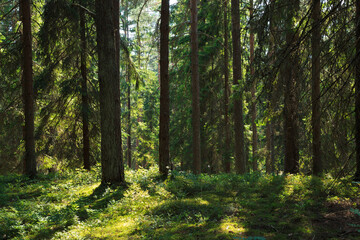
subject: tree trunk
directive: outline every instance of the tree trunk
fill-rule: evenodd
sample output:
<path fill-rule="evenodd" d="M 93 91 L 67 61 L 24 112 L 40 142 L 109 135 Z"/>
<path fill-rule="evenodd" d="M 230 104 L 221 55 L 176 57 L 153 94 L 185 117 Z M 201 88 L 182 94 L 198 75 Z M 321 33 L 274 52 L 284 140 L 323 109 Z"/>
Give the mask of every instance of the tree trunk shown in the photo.
<path fill-rule="evenodd" d="M 296 15 L 299 5 L 299 0 L 294 0 L 292 4 L 289 3 L 286 22 L 286 40 L 287 44 L 285 54 L 284 73 L 285 93 L 284 113 L 285 121 L 284 125 L 285 145 L 285 160 L 284 173 L 299 173 L 299 158 L 298 135 L 298 98 L 297 94 L 298 68 L 298 56 L 296 44 L 298 37 L 293 25 L 293 19 Z"/>
<path fill-rule="evenodd" d="M 271 157 L 272 151 L 271 153 L 272 136 L 271 138 L 272 131 L 272 127 L 271 120 L 266 123 L 266 163 L 265 165 L 266 169 L 266 173 L 269 174 L 272 172 L 271 165 Z"/>
<path fill-rule="evenodd" d="M 20 0 L 20 9 L 21 19 L 23 26 L 23 32 L 21 37 L 22 41 L 22 83 L 23 99 L 24 107 L 25 123 L 24 130 L 25 152 L 25 165 L 24 173 L 28 176 L 33 177 L 37 174 L 36 163 L 35 150 L 34 127 L 34 96 L 33 87 L 32 52 L 32 42 L 31 19 L 31 0 Z"/>
<path fill-rule="evenodd" d="M 193 170 L 194 174 L 201 174 L 201 154 L 200 131 L 200 98 L 199 75 L 198 52 L 198 38 L 197 27 L 198 23 L 197 16 L 197 0 L 190 0 L 191 18 L 191 61 L 192 83 L 192 117 L 193 139 Z"/>
<path fill-rule="evenodd" d="M 82 88 L 81 92 L 82 96 L 82 112 L 83 134 L 83 159 L 84 169 L 89 170 L 91 169 L 90 162 L 90 154 L 89 131 L 89 105 L 88 101 L 87 80 L 87 69 L 86 64 L 87 46 L 85 30 L 86 30 L 85 21 L 85 13 L 83 9 L 80 9 L 80 27 L 81 49 L 81 64 Z"/>
<path fill-rule="evenodd" d="M 321 114 L 320 105 L 321 104 L 320 97 L 320 42 L 321 38 L 320 27 L 320 21 L 321 13 L 320 0 L 313 0 L 313 9 L 312 16 L 313 20 L 312 27 L 313 25 L 312 40 L 312 117 L 313 139 L 313 175 L 320 175 L 322 171 L 321 152 L 321 128 L 320 124 L 321 120 L 320 112 Z"/>
<path fill-rule="evenodd" d="M 131 130 L 132 126 L 131 121 L 131 87 L 130 72 L 130 68 L 129 63 L 126 63 L 126 71 L 127 93 L 127 111 L 128 109 L 127 116 L 127 124 L 128 122 L 127 131 L 127 147 L 126 156 L 128 167 L 131 168 L 132 166 L 132 155 L 131 134 Z M 129 39 L 129 29 L 128 18 L 129 10 L 128 1 L 126 1 L 125 6 L 125 33 L 126 41 L 130 40 Z"/>
<path fill-rule="evenodd" d="M 269 74 L 269 81 L 271 84 L 272 88 L 269 89 L 268 102 L 267 107 L 269 113 L 271 113 L 266 123 L 266 163 L 265 165 L 266 169 L 266 173 L 269 174 L 274 171 L 273 164 L 274 153 L 273 148 L 274 150 L 273 134 L 274 130 L 273 129 L 273 116 L 275 101 L 276 94 L 274 90 L 277 87 L 274 85 L 276 74 Z M 271 14 L 270 21 L 270 47 L 269 52 L 270 66 L 274 66 L 275 62 L 275 43 L 274 38 L 275 24 L 274 19 L 275 11 L 274 13 L 275 5 L 275 0 L 271 0 L 270 7 L 270 16 Z"/>
<path fill-rule="evenodd" d="M 224 160 L 224 170 L 226 173 L 230 173 L 231 169 L 230 152 L 230 148 L 231 142 L 230 135 L 229 112 L 229 77 L 229 52 L 228 47 L 229 49 L 228 38 L 228 19 L 227 15 L 228 7 L 228 0 L 224 0 L 223 4 L 224 4 L 224 39 L 224 81 L 225 79 L 224 88 L 224 107 L 225 133 Z"/>
<path fill-rule="evenodd" d="M 120 100 L 120 5 L 119 0 L 113 0 L 114 4 L 114 13 L 113 17 L 115 25 L 115 32 L 114 30 L 115 37 L 116 63 L 118 78 L 117 77 L 119 84 L 119 90 L 118 94 Z M 124 174 L 123 155 L 122 145 L 121 134 L 121 99 L 119 102 L 119 115 L 120 141 L 121 139 L 120 144 L 119 148 L 120 148 L 121 168 L 122 173 Z"/>
<path fill-rule="evenodd" d="M 256 109 L 256 94 L 255 96 L 256 88 L 255 72 L 254 67 L 254 35 L 253 30 L 252 23 L 250 22 L 250 71 L 252 81 L 251 94 L 252 98 L 251 103 L 252 133 L 252 145 L 253 167 L 253 171 L 257 171 L 258 170 L 257 163 L 257 143 L 258 139 L 257 132 L 256 120 L 257 116 Z M 253 19 L 253 0 L 250 0 L 250 21 Z"/>
<path fill-rule="evenodd" d="M 121 184 L 125 182 L 122 161 L 121 135 L 120 106 L 120 90 L 119 67 L 119 61 L 117 45 L 117 37 L 119 29 L 119 25 L 117 19 L 119 19 L 119 2 L 116 0 L 108 0 L 106 1 L 96 0 L 96 19 L 97 37 L 98 53 L 99 71 L 100 93 L 101 136 L 101 151 L 102 181 L 103 184 Z"/>
<path fill-rule="evenodd" d="M 355 65 L 356 63 L 355 70 L 355 89 L 356 93 L 355 98 L 356 104 L 355 108 L 356 128 L 356 165 L 357 163 L 356 172 L 354 178 L 355 181 L 360 181 L 360 0 L 356 0 L 356 16 L 355 20 L 356 24 L 356 58 Z"/>
<path fill-rule="evenodd" d="M 169 101 L 169 73 L 168 69 L 169 65 L 169 6 L 169 0 L 162 0 L 161 9 L 160 41 L 160 120 L 159 143 L 159 166 L 160 174 L 167 177 L 170 160 L 169 149 L 169 123 L 170 119 L 169 115 L 170 111 Z"/>
<path fill-rule="evenodd" d="M 244 128 L 243 117 L 242 94 L 242 89 L 239 89 L 239 82 L 242 77 L 241 62 L 241 56 L 240 33 L 240 21 L 239 4 L 239 0 L 231 0 L 232 27 L 233 54 L 233 83 L 236 88 L 238 92 L 234 92 L 234 117 L 235 139 L 235 169 L 238 174 L 242 174 L 246 172 L 246 162 L 244 150 Z"/>

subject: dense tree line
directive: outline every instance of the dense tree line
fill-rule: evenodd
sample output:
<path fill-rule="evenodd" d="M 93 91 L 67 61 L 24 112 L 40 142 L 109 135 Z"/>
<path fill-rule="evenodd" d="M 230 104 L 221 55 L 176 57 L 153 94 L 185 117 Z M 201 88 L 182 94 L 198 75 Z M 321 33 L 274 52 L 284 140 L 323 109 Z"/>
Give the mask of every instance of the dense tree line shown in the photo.
<path fill-rule="evenodd" d="M 158 164 L 160 173 L 166 177 L 171 169 L 191 170 L 195 174 L 203 173 L 234 172 L 241 174 L 253 171 L 316 174 L 330 173 L 336 176 L 355 174 L 355 179 L 360 179 L 360 1 L 328 0 L 251 0 L 247 1 L 227 0 L 178 1 L 170 5 L 169 0 L 156 1 L 148 0 L 110 0 L 104 1 L 82 0 L 73 1 L 65 0 L 34 1 L 26 0 L 7 0 L 0 3 L 0 122 L 0 172 L 22 172 L 34 177 L 38 171 L 49 171 L 82 166 L 87 169 L 101 162 L 103 183 L 124 183 L 124 167 L 135 168 Z"/>

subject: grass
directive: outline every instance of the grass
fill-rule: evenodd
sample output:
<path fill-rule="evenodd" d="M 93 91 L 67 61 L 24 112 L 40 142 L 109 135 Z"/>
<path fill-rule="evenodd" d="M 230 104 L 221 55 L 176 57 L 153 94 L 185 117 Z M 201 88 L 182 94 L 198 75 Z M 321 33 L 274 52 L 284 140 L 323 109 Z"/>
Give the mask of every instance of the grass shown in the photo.
<path fill-rule="evenodd" d="M 112 188 L 100 186 L 99 169 L 89 172 L 79 170 L 63 174 L 43 175 L 33 180 L 18 175 L 0 176 L 0 239 L 167 239 L 256 239 L 330 239 L 360 239 L 359 227 L 360 217 L 359 210 L 359 187 L 346 179 L 335 181 L 329 177 L 321 178 L 296 175 L 282 176 L 263 175 L 259 173 L 243 175 L 222 174 L 197 176 L 187 173 L 175 172 L 165 181 L 161 181 L 155 167 L 148 170 L 141 169 L 136 172 L 131 170 L 126 171 L 126 179 L 129 184 L 127 188 L 121 187 Z"/>

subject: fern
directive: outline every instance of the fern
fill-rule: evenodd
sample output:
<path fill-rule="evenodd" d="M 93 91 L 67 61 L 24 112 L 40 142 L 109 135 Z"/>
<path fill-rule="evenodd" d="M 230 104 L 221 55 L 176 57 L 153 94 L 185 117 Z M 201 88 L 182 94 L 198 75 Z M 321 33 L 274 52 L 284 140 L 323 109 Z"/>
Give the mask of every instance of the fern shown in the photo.
<path fill-rule="evenodd" d="M 350 209 L 351 212 L 359 216 L 360 218 L 360 210 L 358 209 Z M 357 228 L 358 233 L 359 231 L 360 233 L 360 225 L 358 224 L 350 224 L 350 226 L 354 227 L 359 228 L 358 230 Z"/>

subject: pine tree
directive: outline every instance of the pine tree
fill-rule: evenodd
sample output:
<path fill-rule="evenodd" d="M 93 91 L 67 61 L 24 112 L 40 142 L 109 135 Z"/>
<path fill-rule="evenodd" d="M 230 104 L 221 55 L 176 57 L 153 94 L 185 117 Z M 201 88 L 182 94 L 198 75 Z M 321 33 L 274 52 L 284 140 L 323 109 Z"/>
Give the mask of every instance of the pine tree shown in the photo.
<path fill-rule="evenodd" d="M 284 68 L 283 75 L 285 88 L 284 105 L 284 124 L 285 146 L 285 164 L 284 169 L 285 173 L 299 173 L 299 157 L 298 134 L 298 101 L 297 86 L 299 71 L 298 73 L 299 62 L 297 41 L 298 39 L 298 34 L 294 26 L 294 19 L 296 16 L 299 6 L 299 0 L 294 0 L 288 3 L 286 15 L 286 43 Z"/>
<path fill-rule="evenodd" d="M 228 31 L 228 0 L 224 0 L 223 3 L 223 10 L 224 24 L 223 22 L 224 28 L 224 83 L 224 108 L 225 132 L 224 159 L 224 170 L 226 173 L 230 173 L 231 169 L 231 164 L 230 155 L 231 151 L 230 146 L 231 141 L 230 134 L 229 111 L 229 54 Z"/>
<path fill-rule="evenodd" d="M 163 176 L 167 176 L 170 159 L 169 150 L 169 123 L 170 119 L 169 114 L 170 114 L 169 97 L 169 73 L 168 69 L 169 65 L 169 15 L 169 0 L 162 0 L 161 9 L 160 42 L 160 121 L 159 144 L 159 164 L 160 172 Z"/>
<path fill-rule="evenodd" d="M 197 0 L 190 0 L 191 18 L 191 64 L 192 86 L 192 117 L 193 139 L 193 170 L 194 174 L 201 174 L 201 159 L 200 126 L 200 99 L 199 74 L 198 51 L 198 38 L 197 27 L 198 23 L 197 14 Z"/>
<path fill-rule="evenodd" d="M 246 171 L 246 165 L 244 143 L 244 130 L 243 115 L 242 90 L 239 86 L 242 77 L 241 60 L 241 54 L 240 31 L 240 21 L 239 4 L 239 0 L 232 0 L 231 3 L 232 27 L 233 56 L 233 83 L 237 92 L 234 93 L 234 112 L 235 144 L 235 169 L 238 174 L 244 174 Z"/>
<path fill-rule="evenodd" d="M 31 0 L 20 0 L 20 10 L 21 18 L 23 26 L 22 39 L 22 79 L 23 99 L 24 105 L 25 125 L 24 129 L 25 151 L 25 174 L 33 177 L 37 174 L 36 163 L 35 150 L 34 127 L 34 103 L 33 80 L 32 57 L 32 41 L 31 18 Z"/>
<path fill-rule="evenodd" d="M 100 93 L 101 137 L 101 154 L 102 176 L 102 183 L 107 184 L 121 184 L 125 182 L 123 169 L 121 143 L 120 99 L 120 87 L 118 55 L 117 42 L 115 33 L 119 31 L 119 26 L 116 19 L 119 19 L 118 0 L 105 0 L 107 1 L 96 0 L 96 21 L 97 35 L 98 51 L 99 71 Z"/>
<path fill-rule="evenodd" d="M 313 175 L 320 175 L 322 171 L 321 154 L 321 128 L 320 124 L 321 120 L 320 112 L 321 114 L 320 105 L 321 101 L 320 100 L 320 54 L 321 50 L 320 45 L 321 36 L 320 31 L 320 21 L 321 13 L 320 0 L 313 0 L 313 7 L 312 18 L 313 22 L 312 24 L 313 28 L 312 37 L 312 118 L 313 140 Z"/>
<path fill-rule="evenodd" d="M 360 0 L 356 0 L 356 15 L 355 19 L 356 33 L 356 56 L 355 65 L 356 63 L 355 70 L 355 105 L 355 111 L 356 117 L 355 115 L 356 127 L 355 133 L 356 143 L 356 172 L 354 178 L 355 181 L 360 181 Z"/>

